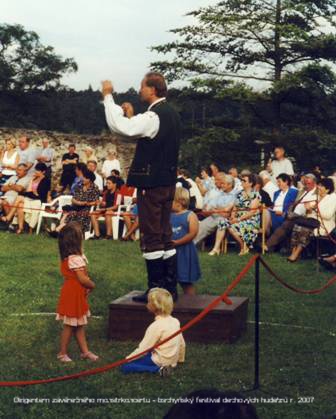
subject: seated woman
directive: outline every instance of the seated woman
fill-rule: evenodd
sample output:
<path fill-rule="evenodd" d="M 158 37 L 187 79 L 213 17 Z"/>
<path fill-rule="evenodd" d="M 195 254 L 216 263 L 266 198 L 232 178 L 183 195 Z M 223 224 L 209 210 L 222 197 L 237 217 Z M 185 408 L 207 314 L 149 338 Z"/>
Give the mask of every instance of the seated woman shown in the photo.
<path fill-rule="evenodd" d="M 118 206 L 116 203 L 118 191 L 117 186 L 117 178 L 113 176 L 109 176 L 106 180 L 106 189 L 103 194 L 103 199 L 99 206 L 97 210 L 93 212 L 91 216 L 91 220 L 94 230 L 95 236 L 92 238 L 96 240 L 101 238 L 101 234 L 100 236 L 99 219 L 101 217 L 105 217 L 106 231 L 106 239 L 112 239 L 112 218 L 113 212 L 117 210 Z"/>
<path fill-rule="evenodd" d="M 214 249 L 210 253 L 210 255 L 219 253 L 219 246 L 225 235 L 226 228 L 240 246 L 240 256 L 247 254 L 249 251 L 249 246 L 251 246 L 257 237 L 260 227 L 260 214 L 259 210 L 261 203 L 261 198 L 259 193 L 253 190 L 255 183 L 255 176 L 251 174 L 242 177 L 242 182 L 243 190 L 238 195 L 230 217 L 229 219 L 224 219 L 219 222 L 218 228 L 216 236 L 216 241 Z"/>
<path fill-rule="evenodd" d="M 295 201 L 298 193 L 297 189 L 291 186 L 291 177 L 288 175 L 283 173 L 276 177 L 279 190 L 274 193 L 273 204 L 273 208 L 269 210 L 271 217 L 271 225 L 272 231 L 275 231 L 283 222 L 290 207 Z"/>
<path fill-rule="evenodd" d="M 35 172 L 26 191 L 27 192 L 21 192 L 17 198 L 12 209 L 6 216 L 0 219 L 5 222 L 10 222 L 16 214 L 18 218 L 18 228 L 16 232 L 18 235 L 24 232 L 24 223 L 26 222 L 29 226 L 29 233 L 31 234 L 38 221 L 39 213 L 42 203 L 46 203 L 48 199 L 48 195 L 51 189 L 50 178 L 46 176 L 48 168 L 44 163 L 37 163 L 35 167 Z"/>
<path fill-rule="evenodd" d="M 11 137 L 5 140 L 6 149 L 3 154 L 1 160 L 1 167 L 2 169 L 0 175 L 0 185 L 4 184 L 9 178 L 16 175 L 16 170 L 19 163 L 20 158 L 18 153 L 16 150 L 16 143 L 15 139 Z"/>
<path fill-rule="evenodd" d="M 99 204 L 99 188 L 94 184 L 96 175 L 87 169 L 83 170 L 83 182 L 75 188 L 72 200 L 72 206 L 64 207 L 63 208 L 64 213 L 58 227 L 54 230 L 50 231 L 50 235 L 54 237 L 65 225 L 72 221 L 77 221 L 81 226 L 84 233 L 90 230 L 90 208 Z"/>
<path fill-rule="evenodd" d="M 308 246 L 314 236 L 328 236 L 335 227 L 336 205 L 336 195 L 334 192 L 334 184 L 332 180 L 333 179 L 326 178 L 319 180 L 317 187 L 318 194 L 317 201 L 309 202 L 305 203 L 307 223 L 306 225 L 301 225 L 295 224 L 291 237 L 291 246 L 292 252 L 287 261 L 294 262 L 298 260 L 304 248 Z"/>

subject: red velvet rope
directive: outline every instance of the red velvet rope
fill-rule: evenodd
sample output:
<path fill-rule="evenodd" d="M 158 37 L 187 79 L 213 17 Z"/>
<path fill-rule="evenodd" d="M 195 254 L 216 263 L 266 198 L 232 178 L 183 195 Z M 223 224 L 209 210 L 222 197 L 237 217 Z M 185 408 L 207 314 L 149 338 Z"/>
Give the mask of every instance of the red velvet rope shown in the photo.
<path fill-rule="evenodd" d="M 299 288 L 293 287 L 295 286 L 290 285 L 285 281 L 277 274 L 273 271 L 271 267 L 266 263 L 262 257 L 259 258 L 259 259 L 261 263 L 268 272 L 279 282 L 285 287 L 297 293 L 309 295 L 314 295 L 319 294 L 332 285 L 336 282 L 336 275 L 332 278 L 322 287 L 318 289 L 310 290 L 306 290 Z"/>

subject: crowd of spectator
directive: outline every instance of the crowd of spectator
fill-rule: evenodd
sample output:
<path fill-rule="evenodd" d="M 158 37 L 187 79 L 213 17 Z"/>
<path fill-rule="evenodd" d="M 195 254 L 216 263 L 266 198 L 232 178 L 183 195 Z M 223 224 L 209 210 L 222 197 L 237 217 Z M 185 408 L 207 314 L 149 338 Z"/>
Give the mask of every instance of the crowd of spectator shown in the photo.
<path fill-rule="evenodd" d="M 334 255 L 336 199 L 335 189 L 336 173 L 324 174 L 318 166 L 310 172 L 295 174 L 291 160 L 286 157 L 284 147 L 277 146 L 266 166 L 258 174 L 246 169 L 240 171 L 235 167 L 223 168 L 214 163 L 201 169 L 198 175 L 193 180 L 188 170 L 180 168 L 177 174 L 177 186 L 186 189 L 189 194 L 189 209 L 197 215 L 199 222 L 198 231 L 194 241 L 195 245 L 205 243 L 211 245 L 209 256 L 219 255 L 223 248 L 223 241 L 238 243 L 239 255 L 245 255 L 253 249 L 266 252 L 280 251 L 287 254 L 289 262 L 295 262 L 301 257 L 314 253 L 313 246 L 322 238 L 328 256 L 320 259 L 323 265 L 330 268 L 336 267 L 336 259 Z M 61 159 L 62 173 L 56 185 L 54 176 L 55 154 L 47 138 L 42 138 L 42 148 L 34 148 L 28 137 L 22 136 L 17 143 L 13 137 L 6 138 L 0 155 L 1 221 L 20 234 L 27 230 L 32 233 L 37 224 L 39 210 L 44 203 L 50 202 L 59 195 L 72 194 L 72 205 L 65 208 L 60 225 L 53 228 L 57 233 L 64 224 L 75 220 L 81 223 L 84 232 L 93 229 L 93 240 L 102 238 L 100 221 L 104 221 L 107 240 L 113 237 L 111 217 L 122 203 L 132 204 L 130 212 L 124 215 L 126 230 L 123 240 L 135 239 L 138 226 L 135 189 L 126 185 L 121 175 L 122 170 L 115 148 L 108 149 L 105 161 L 99 161 L 92 147 L 87 146 L 81 156 L 77 153 L 75 144 L 70 144 Z M 267 238 L 261 242 L 262 235 Z"/>

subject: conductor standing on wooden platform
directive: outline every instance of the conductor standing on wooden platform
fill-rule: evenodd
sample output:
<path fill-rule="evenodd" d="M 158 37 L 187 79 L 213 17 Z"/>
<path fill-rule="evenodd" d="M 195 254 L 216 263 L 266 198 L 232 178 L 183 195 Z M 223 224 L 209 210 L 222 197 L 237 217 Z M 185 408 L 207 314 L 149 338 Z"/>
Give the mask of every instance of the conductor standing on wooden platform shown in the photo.
<path fill-rule="evenodd" d="M 139 214 L 140 236 L 140 243 L 146 263 L 148 279 L 148 290 L 143 294 L 133 297 L 134 301 L 146 303 L 149 289 L 159 287 L 167 289 L 176 301 L 177 297 L 177 261 L 176 250 L 172 242 L 172 232 L 170 222 L 170 217 L 175 190 L 177 169 L 177 164 L 180 140 L 181 126 L 179 115 L 166 101 L 167 87 L 164 77 L 160 73 L 151 72 L 146 74 L 141 83 L 140 94 L 141 100 L 150 104 L 147 112 L 128 118 L 124 116 L 122 108 L 115 104 L 112 94 L 113 88 L 110 81 L 104 81 L 102 85 L 102 93 L 104 97 L 105 113 L 108 126 L 115 133 L 138 140 L 135 155 L 129 171 L 127 185 L 137 187 L 137 201 Z"/>

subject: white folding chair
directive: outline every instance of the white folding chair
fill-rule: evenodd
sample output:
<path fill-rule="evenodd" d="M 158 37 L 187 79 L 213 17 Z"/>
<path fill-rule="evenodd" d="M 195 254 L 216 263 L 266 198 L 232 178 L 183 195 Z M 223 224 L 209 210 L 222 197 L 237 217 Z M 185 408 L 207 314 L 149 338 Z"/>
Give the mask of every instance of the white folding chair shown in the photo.
<path fill-rule="evenodd" d="M 72 203 L 72 196 L 70 195 L 61 195 L 53 200 L 51 203 L 43 203 L 40 211 L 36 230 L 36 234 L 38 235 L 42 224 L 43 218 L 49 218 L 54 219 L 59 221 L 61 219 L 62 215 L 62 210 L 64 206 L 73 204 Z M 55 212 L 51 211 L 55 206 L 57 208 Z"/>

